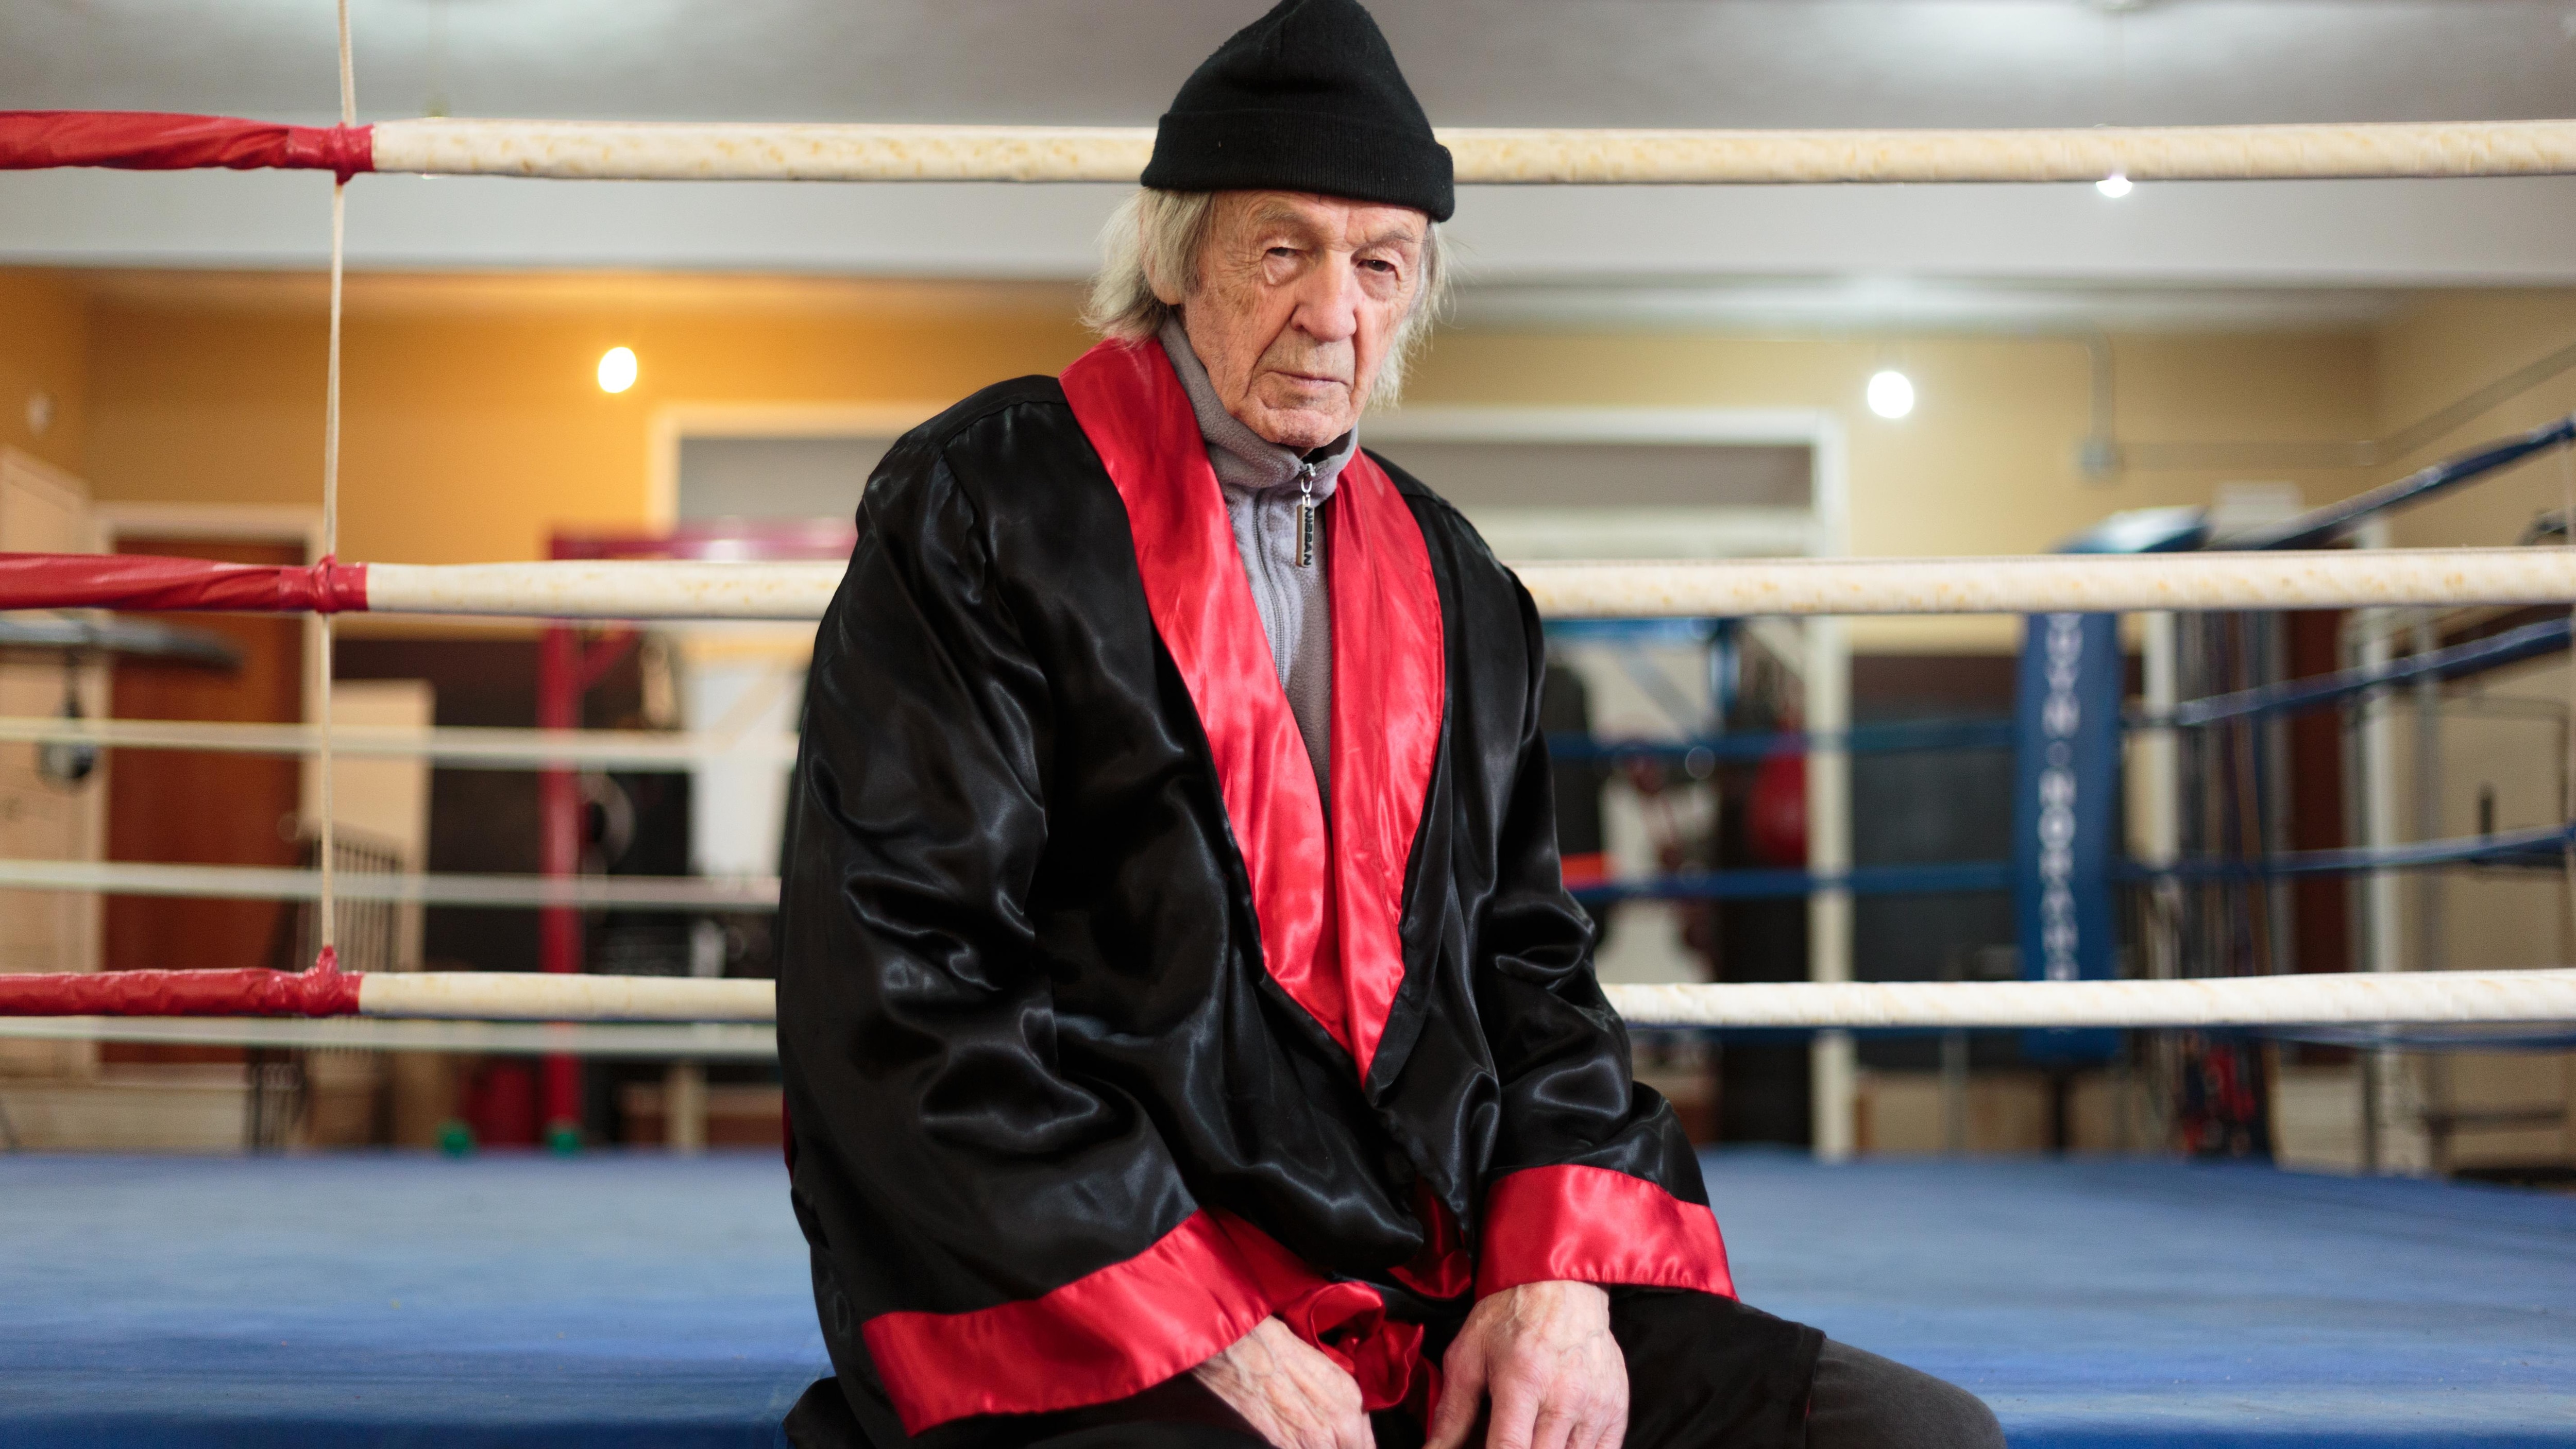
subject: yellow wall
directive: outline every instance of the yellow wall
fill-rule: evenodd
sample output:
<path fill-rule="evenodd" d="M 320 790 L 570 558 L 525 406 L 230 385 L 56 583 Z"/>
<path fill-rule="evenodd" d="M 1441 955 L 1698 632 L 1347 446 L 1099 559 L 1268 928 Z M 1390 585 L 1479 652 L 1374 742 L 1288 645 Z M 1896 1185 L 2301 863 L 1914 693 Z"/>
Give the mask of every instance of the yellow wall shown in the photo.
<path fill-rule="evenodd" d="M 634 526 L 649 519 L 649 419 L 673 403 L 862 403 L 955 397 L 1000 377 L 1059 368 L 1082 348 L 1067 288 L 972 288 L 750 279 L 353 277 L 347 323 L 343 555 L 392 561 L 444 562 L 536 556 L 556 526 Z M 2398 471 L 2260 466 L 2125 473 L 2105 487 L 2080 478 L 2073 455 L 2089 424 L 2086 351 L 2068 339 L 1944 337 L 1854 339 L 1451 331 L 1439 337 L 1410 386 L 1412 403 L 1827 408 L 1845 420 L 1855 553 L 1976 554 L 2044 549 L 2115 510 L 2208 500 L 2228 480 L 2291 480 L 2320 502 Z M 106 499 L 310 504 L 319 494 L 325 314 L 316 278 L 0 273 L 0 439 L 82 472 Z M 2123 337 L 2114 340 L 2118 435 L 2126 442 L 2342 441 L 2374 436 L 2576 338 L 2576 293 L 2467 293 L 2430 296 L 2375 332 Z M 2508 542 L 2558 487 L 2552 466 L 2402 519 L 2401 540 Z M 2576 406 L 2574 374 L 2427 447 L 2426 458 Z M 1920 402 L 1911 418 L 1886 423 L 1859 405 L 1866 375 L 1893 362 L 1914 377 Z M 627 395 L 603 395 L 591 380 L 598 352 L 620 342 L 638 349 L 643 376 Z M 63 416 L 44 440 L 24 437 L 23 392 L 39 376 L 61 401 Z M 1913 637 L 1983 643 L 1994 626 L 1918 626 Z"/>
<path fill-rule="evenodd" d="M 2089 370 L 2085 348 L 2070 340 L 2024 338 L 1768 339 L 1673 335 L 1581 336 L 1469 334 L 1443 336 L 1429 353 L 1408 392 L 1408 402 L 1825 408 L 1841 416 L 1849 443 L 1851 550 L 1860 555 L 1950 555 L 2042 551 L 2116 510 L 2209 501 L 2214 483 L 2253 477 L 2300 481 L 2320 503 L 2348 486 L 2341 470 L 2225 469 L 2178 473 L 2129 471 L 2106 486 L 2079 477 L 2075 452 L 2089 425 Z M 2355 334 L 2121 338 L 2113 346 L 2120 435 L 2140 439 L 2294 440 L 2362 437 L 2370 428 L 2373 396 L 2369 337 Z M 1902 421 L 1879 420 L 1861 404 L 1867 376 L 1889 364 L 1901 367 L 1916 384 L 1918 407 Z"/>
<path fill-rule="evenodd" d="M 955 397 L 1001 377 L 1060 368 L 1083 344 L 1064 313 L 975 306 L 956 314 L 857 305 L 835 292 L 806 298 L 755 287 L 729 298 L 684 286 L 658 306 L 649 286 L 620 290 L 535 278 L 516 284 L 355 279 L 344 334 L 343 557 L 430 564 L 540 556 L 557 526 L 632 528 L 647 522 L 648 426 L 656 409 L 669 402 L 834 402 Z M 210 304 L 173 287 L 104 291 L 92 309 L 94 425 L 83 466 L 102 499 L 310 504 L 320 492 L 326 316 L 311 288 L 297 284 L 272 297 L 256 287 L 215 286 Z M 603 394 L 593 379 L 599 353 L 621 343 L 638 351 L 642 374 L 626 394 Z"/>
<path fill-rule="evenodd" d="M 2576 293 L 2565 291 L 2491 291 L 2427 294 L 2376 338 L 2383 432 L 2423 419 L 2496 379 L 2576 344 Z M 2562 450 L 2397 517 L 2394 539 L 2403 546 L 2513 544 L 2538 512 L 2561 509 L 2574 460 Z M 2375 481 L 2576 411 L 2576 371 L 2571 369 L 2480 415 L 2375 472 Z"/>
<path fill-rule="evenodd" d="M 1971 555 L 2044 551 L 2118 510 L 2209 502 L 2220 482 L 2297 481 L 2311 502 L 2330 501 L 2357 486 L 2347 469 L 2126 470 L 2107 483 L 2086 482 L 2077 469 L 2077 446 L 2091 427 L 2088 349 L 2072 338 L 1769 339 L 1662 334 L 1585 336 L 1460 333 L 1441 336 L 1408 389 L 1408 403 L 1823 408 L 1840 416 L 1847 441 L 1851 552 L 1860 555 Z M 2113 339 L 2117 435 L 2126 440 L 2254 442 L 2358 439 L 2372 431 L 2374 392 L 2372 339 L 2359 333 L 2131 337 Z M 1998 617 L 1853 621 L 1852 641 L 1863 650 L 2007 650 L 2017 645 L 2020 621 Z M 1917 408 L 1903 420 L 1879 420 L 1861 402 L 1868 375 L 1890 364 L 1903 368 L 1917 388 Z"/>
<path fill-rule="evenodd" d="M 83 466 L 83 445 L 87 429 L 87 384 L 89 341 L 84 312 L 84 293 L 76 282 L 60 273 L 0 268 L 0 447 L 15 448 L 75 473 Z M 42 435 L 31 429 L 30 400 L 39 391 L 54 400 L 54 417 Z"/>
<path fill-rule="evenodd" d="M 2480 790 L 2492 789 L 2500 829 L 2552 823 L 2564 817 L 2559 792 L 2566 748 L 2552 712 L 2567 705 L 2572 681 L 2564 660 L 2540 662 L 2484 676 L 2453 694 L 2439 721 L 2441 759 L 2432 820 L 2405 814 L 2415 836 L 2464 836 L 2477 831 Z M 2525 366 L 2576 344 L 2576 293 L 2496 291 L 2427 295 L 2376 338 L 2383 432 L 2406 426 Z M 2426 884 L 2439 891 L 2441 964 L 2456 968 L 2514 968 L 2565 963 L 2575 942 L 2566 883 L 2555 872 L 2455 872 L 2412 878 L 2400 895 L 2408 960 L 2415 960 Z M 2576 457 L 2561 449 L 2397 517 L 2393 534 L 2400 545 L 2511 545 L 2539 513 L 2563 508 L 2576 485 Z M 2452 1053 L 2423 1067 L 2435 1098 L 2455 1111 L 2576 1107 L 2576 1081 L 2566 1055 Z M 2375 481 L 2576 411 L 2576 372 L 2543 381 L 2376 471 Z M 2556 1127 L 2462 1133 L 2454 1157 L 2461 1164 L 2564 1161 L 2576 1152 L 2576 1115 Z M 2400 709 L 2401 761 L 2413 758 L 2411 712 Z M 2400 789 L 2412 797 L 2421 787 L 2411 779 Z"/>

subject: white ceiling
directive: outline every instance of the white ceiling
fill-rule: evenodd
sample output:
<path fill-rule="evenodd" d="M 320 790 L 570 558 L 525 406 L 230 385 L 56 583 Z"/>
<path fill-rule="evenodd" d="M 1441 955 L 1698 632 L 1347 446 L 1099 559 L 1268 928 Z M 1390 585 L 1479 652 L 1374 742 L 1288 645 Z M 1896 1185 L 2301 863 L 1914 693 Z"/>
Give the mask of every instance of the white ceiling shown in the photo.
<path fill-rule="evenodd" d="M 2576 116 L 2576 0 L 2163 0 L 2123 11 L 2075 0 L 1383 0 L 1374 7 L 1435 122 L 1484 125 L 1999 126 Z M 2576 282 L 2576 179 L 2145 186 L 2117 203 L 2080 186 L 1469 191 L 1454 232 L 1470 257 L 1470 317 L 1683 319 L 1736 313 L 1997 323 L 2243 307 L 2329 319 L 2368 304 L 2354 290 L 2455 283 Z M 361 117 L 420 114 L 1147 124 L 1200 56 L 1263 6 L 1250 0 L 352 0 Z M 351 255 L 359 266 L 713 268 L 893 275 L 1068 277 L 1083 271 L 1110 188 L 698 186 L 369 177 L 352 186 Z M 9 0 L 0 7 L 0 106 L 168 109 L 325 121 L 335 112 L 331 0 Z M 0 175 L 0 260 L 170 266 L 307 266 L 322 256 L 324 183 L 310 176 L 74 173 Z"/>
<path fill-rule="evenodd" d="M 2566 112 L 2576 80 L 2569 4 L 2510 0 L 2168 0 L 2120 10 L 2078 0 L 1381 0 L 1373 7 L 1435 122 L 1460 125 L 1971 126 L 2534 117 Z M 453 115 L 1143 124 L 1152 121 L 1186 72 L 1231 30 L 1265 8 L 1259 0 L 352 0 L 358 94 L 364 118 L 419 115 L 443 92 Z M 139 107 L 327 120 L 337 109 L 331 0 L 12 0 L 0 13 L 0 93 L 15 107 Z"/>

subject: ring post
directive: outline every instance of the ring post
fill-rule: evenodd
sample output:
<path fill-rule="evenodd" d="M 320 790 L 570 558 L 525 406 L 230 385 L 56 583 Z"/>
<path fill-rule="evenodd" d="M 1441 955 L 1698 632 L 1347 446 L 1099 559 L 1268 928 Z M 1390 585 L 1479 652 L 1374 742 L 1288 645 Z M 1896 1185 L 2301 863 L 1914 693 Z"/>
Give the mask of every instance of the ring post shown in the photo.
<path fill-rule="evenodd" d="M 580 871 L 582 812 L 577 777 L 567 764 L 551 764 L 539 777 L 540 872 L 550 880 L 569 879 Z M 571 625 L 557 620 L 546 625 L 540 639 L 537 673 L 537 724 L 541 729 L 568 730 L 579 727 L 581 681 L 577 637 Z M 546 1144 L 561 1154 L 579 1150 L 583 1118 L 582 1065 L 576 1056 L 558 1053 L 545 1056 L 542 1068 L 543 1124 Z M 578 973 L 582 966 L 582 922 L 578 909 L 566 903 L 545 906 L 540 913 L 540 970 L 550 974 Z"/>
<path fill-rule="evenodd" d="M 1849 650 L 1842 619 L 1822 616 L 1806 621 L 1805 700 L 1810 747 L 1806 770 L 1809 870 L 1820 883 L 1809 899 L 1808 948 L 1811 982 L 1848 983 L 1853 977 L 1853 900 L 1846 884 L 1852 856 L 1848 750 L 1845 744 L 1849 727 Z M 1856 1151 L 1856 1047 L 1848 1031 L 1829 1030 L 1818 1032 L 1810 1048 L 1812 1151 L 1820 1161 L 1842 1162 Z"/>

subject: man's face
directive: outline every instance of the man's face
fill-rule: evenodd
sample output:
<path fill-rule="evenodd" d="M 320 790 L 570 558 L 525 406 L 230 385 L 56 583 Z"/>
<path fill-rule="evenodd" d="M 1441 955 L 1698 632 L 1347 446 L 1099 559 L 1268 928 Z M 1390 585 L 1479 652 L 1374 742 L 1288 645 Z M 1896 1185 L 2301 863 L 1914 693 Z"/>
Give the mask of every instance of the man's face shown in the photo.
<path fill-rule="evenodd" d="M 1182 305 L 1185 329 L 1226 410 L 1270 442 L 1300 450 L 1322 446 L 1350 430 L 1366 404 L 1381 364 L 1421 285 L 1419 271 L 1429 220 L 1422 211 L 1300 193 L 1237 190 L 1218 194 L 1194 289 L 1162 298 Z"/>

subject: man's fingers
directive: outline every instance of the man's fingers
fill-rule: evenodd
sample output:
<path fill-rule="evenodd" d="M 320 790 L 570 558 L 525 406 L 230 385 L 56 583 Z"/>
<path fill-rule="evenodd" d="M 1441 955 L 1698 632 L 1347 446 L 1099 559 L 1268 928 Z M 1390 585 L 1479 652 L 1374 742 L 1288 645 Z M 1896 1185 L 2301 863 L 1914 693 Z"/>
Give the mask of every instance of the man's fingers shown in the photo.
<path fill-rule="evenodd" d="M 1485 1365 L 1481 1352 L 1463 1336 L 1444 1359 L 1444 1379 L 1431 1421 L 1426 1449 L 1462 1449 L 1481 1403 L 1485 1386 Z"/>
<path fill-rule="evenodd" d="M 1493 1385 L 1485 1449 L 1536 1449 L 1534 1438 L 1540 1408 L 1539 1395 L 1529 1386 L 1506 1377 Z M 1560 1430 L 1557 1449 L 1562 1449 L 1563 1436 Z"/>
<path fill-rule="evenodd" d="M 1577 1449 L 1622 1449 L 1625 1425 L 1624 1416 L 1605 1415 L 1578 1432 L 1570 1442 Z"/>
<path fill-rule="evenodd" d="M 1575 1435 L 1586 1427 L 1575 1413 L 1550 1401 L 1543 1401 L 1534 1418 L 1530 1449 L 1574 1449 Z"/>

